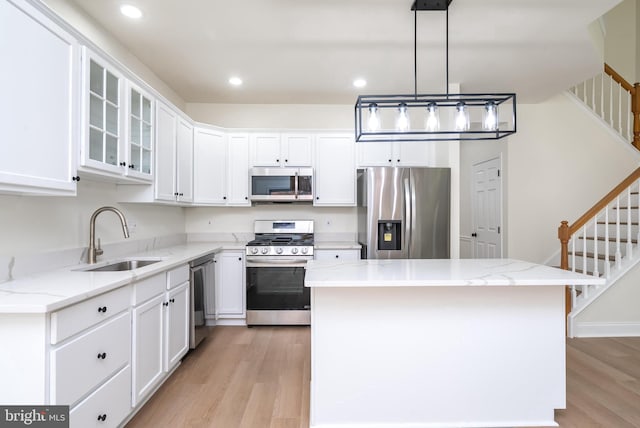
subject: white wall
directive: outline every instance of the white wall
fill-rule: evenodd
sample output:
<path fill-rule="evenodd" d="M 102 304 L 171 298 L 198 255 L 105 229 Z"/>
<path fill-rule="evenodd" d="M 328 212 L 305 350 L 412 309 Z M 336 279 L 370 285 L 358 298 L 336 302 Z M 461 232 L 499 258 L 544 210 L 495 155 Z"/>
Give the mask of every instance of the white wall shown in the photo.
<path fill-rule="evenodd" d="M 78 185 L 78 197 L 49 197 L 0 195 L 0 255 L 5 256 L 27 255 L 62 249 L 88 247 L 90 215 L 99 207 L 109 205 L 119 208 L 124 214 L 130 227 L 132 234 L 130 239 L 137 240 L 185 232 L 185 216 L 182 208 L 118 203 L 114 184 L 92 182 L 84 178 Z M 101 238 L 103 244 L 125 241 L 118 217 L 114 213 L 104 212 L 98 218 L 96 224 L 96 236 Z"/>
<path fill-rule="evenodd" d="M 174 104 L 181 109 L 184 109 L 184 100 L 149 68 L 139 60 L 99 24 L 80 9 L 69 4 L 68 0 L 44 0 L 44 3 L 52 9 L 57 14 L 82 34 L 118 61 Z"/>
<path fill-rule="evenodd" d="M 638 8 L 637 0 L 625 0 L 605 15 L 604 19 L 606 32 L 605 39 L 605 61 L 624 78 L 631 83 L 640 81 L 639 70 L 637 65 L 640 60 L 638 53 L 640 48 L 638 41 L 638 24 L 640 21 L 640 12 Z"/>
<path fill-rule="evenodd" d="M 568 95 L 561 94 L 537 105 L 518 105 L 518 132 L 508 139 L 508 215 L 509 222 L 508 245 L 510 257 L 536 262 L 543 262 L 560 249 L 556 232 L 561 220 L 574 221 L 637 167 L 640 159 L 639 153 L 621 143 L 585 109 L 577 105 Z"/>

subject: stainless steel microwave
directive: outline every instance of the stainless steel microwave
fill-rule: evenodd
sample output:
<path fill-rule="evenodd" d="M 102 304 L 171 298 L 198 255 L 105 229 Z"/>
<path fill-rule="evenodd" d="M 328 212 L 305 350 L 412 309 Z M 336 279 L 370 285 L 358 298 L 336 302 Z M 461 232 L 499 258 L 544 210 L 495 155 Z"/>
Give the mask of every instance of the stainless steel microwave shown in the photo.
<path fill-rule="evenodd" d="M 255 167 L 250 169 L 250 184 L 251 200 L 257 202 L 300 202 L 313 200 L 313 168 L 276 168 Z"/>

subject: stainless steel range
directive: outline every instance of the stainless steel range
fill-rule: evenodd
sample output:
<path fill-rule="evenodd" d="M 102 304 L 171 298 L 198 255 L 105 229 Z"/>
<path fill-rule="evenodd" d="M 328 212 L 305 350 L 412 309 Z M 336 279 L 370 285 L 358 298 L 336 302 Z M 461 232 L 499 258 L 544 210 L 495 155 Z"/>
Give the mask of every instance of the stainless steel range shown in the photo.
<path fill-rule="evenodd" d="M 307 261 L 313 259 L 313 220 L 257 220 L 254 225 L 255 239 L 246 245 L 246 265 L 247 325 L 310 325 L 310 290 L 304 287 L 305 268 Z"/>

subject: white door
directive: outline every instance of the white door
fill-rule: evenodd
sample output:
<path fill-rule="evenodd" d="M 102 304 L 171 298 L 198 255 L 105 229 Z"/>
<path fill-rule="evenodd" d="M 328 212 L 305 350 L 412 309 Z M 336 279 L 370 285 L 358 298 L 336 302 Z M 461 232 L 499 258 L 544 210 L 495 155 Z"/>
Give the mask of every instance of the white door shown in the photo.
<path fill-rule="evenodd" d="M 223 132 L 202 128 L 196 128 L 194 140 L 194 170 L 193 174 L 194 184 L 194 199 L 197 204 L 211 204 L 224 205 L 226 202 L 226 167 L 227 145 Z"/>
<path fill-rule="evenodd" d="M 316 147 L 314 189 L 314 206 L 354 206 L 356 202 L 356 176 L 355 159 L 356 149 L 353 135 L 340 133 L 341 134 L 318 134 L 316 138 Z"/>
<path fill-rule="evenodd" d="M 183 118 L 179 117 L 178 120 L 176 135 L 176 166 L 177 170 L 176 175 L 176 197 L 179 202 L 193 202 L 193 126 Z"/>
<path fill-rule="evenodd" d="M 502 258 L 502 217 L 501 158 L 496 158 L 473 165 L 472 209 L 473 223 L 474 229 L 472 233 L 474 244 L 474 258 Z"/>
<path fill-rule="evenodd" d="M 228 195 L 227 204 L 237 206 L 250 206 L 249 193 L 249 174 L 248 170 L 249 158 L 249 143 L 247 134 L 230 134 L 227 136 L 228 142 L 228 154 L 227 175 L 228 183 L 227 187 Z"/>
<path fill-rule="evenodd" d="M 189 310 L 190 306 L 189 293 L 189 282 L 186 282 L 167 293 L 167 297 L 165 303 L 168 303 L 166 310 L 166 327 L 165 332 L 166 354 L 164 371 L 168 371 L 176 365 L 189 349 Z"/>
<path fill-rule="evenodd" d="M 176 113 L 168 106 L 160 102 L 156 102 L 156 151 L 155 155 L 156 159 L 155 168 L 155 197 L 158 200 L 171 201 L 176 201 L 175 188 L 176 190 L 176 148 L 175 144 L 176 138 Z"/>
<path fill-rule="evenodd" d="M 163 325 L 165 296 L 162 294 L 133 309 L 133 406 L 137 405 L 148 394 L 153 390 L 163 375 L 163 349 L 164 345 L 163 334 Z"/>
<path fill-rule="evenodd" d="M 215 274 L 217 291 L 216 296 L 217 313 L 222 318 L 245 318 L 245 284 L 244 271 L 243 252 L 231 252 L 223 252 L 215 257 Z"/>

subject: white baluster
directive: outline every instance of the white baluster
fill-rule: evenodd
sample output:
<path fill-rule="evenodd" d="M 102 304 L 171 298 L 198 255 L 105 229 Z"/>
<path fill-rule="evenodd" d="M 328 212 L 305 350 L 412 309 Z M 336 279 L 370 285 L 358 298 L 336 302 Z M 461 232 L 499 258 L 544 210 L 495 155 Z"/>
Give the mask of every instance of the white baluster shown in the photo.
<path fill-rule="evenodd" d="M 571 288 L 571 306 L 572 310 L 576 307 L 577 301 L 577 287 L 574 285 L 572 285 Z"/>
<path fill-rule="evenodd" d="M 631 206 L 632 208 L 631 197 L 631 185 L 627 190 L 627 208 L 628 206 L 627 213 L 627 240 L 626 253 L 625 258 L 632 258 L 632 242 L 631 233 L 632 211 Z"/>
<path fill-rule="evenodd" d="M 637 212 L 637 223 L 638 221 L 637 230 L 637 236 L 636 238 L 637 244 L 640 244 L 640 209 L 638 209 Z M 638 193 L 638 197 L 637 195 L 638 200 L 638 204 L 640 207 L 640 180 L 638 180 L 638 186 L 637 184 Z"/>
<path fill-rule="evenodd" d="M 631 110 L 631 96 L 628 92 L 626 95 L 627 103 L 626 109 L 627 115 L 626 126 L 627 124 L 626 134 L 625 136 L 628 141 L 632 141 L 633 139 L 632 127 L 633 119 L 633 114 Z"/>
<path fill-rule="evenodd" d="M 596 87 L 595 76 L 594 78 L 589 80 L 591 80 L 591 93 L 592 97 L 591 102 L 591 107 L 593 111 L 596 111 L 596 104 L 595 106 L 596 100 L 596 95 L 595 97 L 596 91 Z"/>
<path fill-rule="evenodd" d="M 622 123 L 622 117 L 623 115 L 622 110 L 622 106 L 623 90 L 624 90 L 620 84 L 618 86 L 618 125 L 617 129 L 620 134 L 622 134 L 623 130 Z"/>
<path fill-rule="evenodd" d="M 599 267 L 598 240 L 598 233 L 597 218 L 597 214 L 594 218 L 594 243 L 593 247 L 594 251 L 593 250 L 594 256 L 593 255 L 594 261 L 594 263 L 593 276 L 597 277 L 601 276 L 599 274 Z"/>
<path fill-rule="evenodd" d="M 609 217 L 609 211 L 610 207 L 608 204 L 604 209 L 605 218 L 604 223 L 605 221 L 605 261 L 604 265 L 605 269 L 604 275 L 608 278 L 610 273 L 610 259 L 609 261 L 610 253 L 610 248 Z"/>
<path fill-rule="evenodd" d="M 588 256 L 587 251 L 587 229 L 586 224 L 584 225 L 582 229 L 582 236 L 583 250 L 582 248 L 583 260 L 582 273 L 586 275 L 588 271 L 587 266 L 587 260 Z"/>
<path fill-rule="evenodd" d="M 615 260 L 616 264 L 616 268 L 620 268 L 621 262 L 621 258 L 620 237 L 621 233 L 620 228 L 620 198 L 619 195 L 616 199 L 616 230 L 615 234 L 616 244 Z"/>
<path fill-rule="evenodd" d="M 609 125 L 613 127 L 613 84 L 611 80 L 609 80 L 609 119 L 608 121 Z"/>
<path fill-rule="evenodd" d="M 576 256 L 575 239 L 571 238 L 570 237 L 571 251 L 572 256 L 571 259 L 571 269 L 574 273 L 576 269 Z"/>

